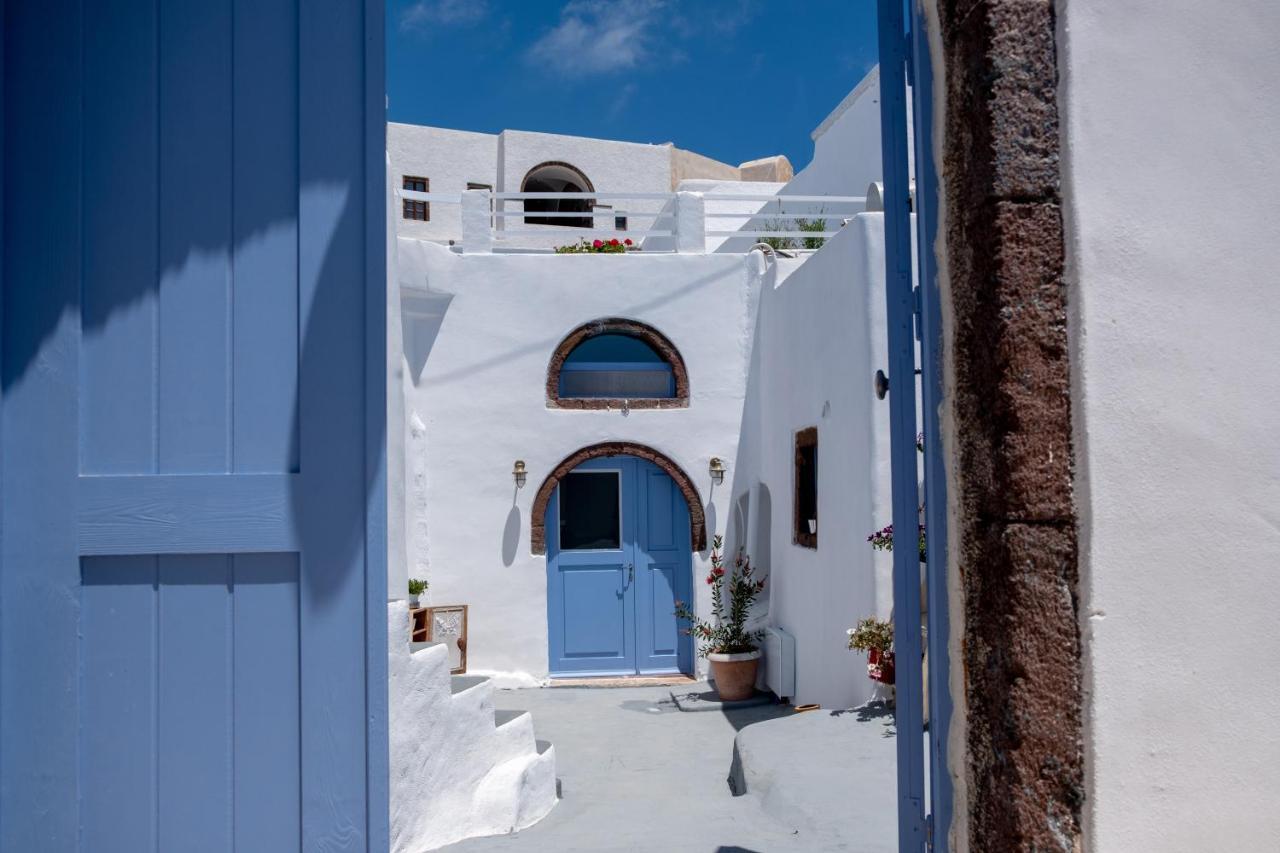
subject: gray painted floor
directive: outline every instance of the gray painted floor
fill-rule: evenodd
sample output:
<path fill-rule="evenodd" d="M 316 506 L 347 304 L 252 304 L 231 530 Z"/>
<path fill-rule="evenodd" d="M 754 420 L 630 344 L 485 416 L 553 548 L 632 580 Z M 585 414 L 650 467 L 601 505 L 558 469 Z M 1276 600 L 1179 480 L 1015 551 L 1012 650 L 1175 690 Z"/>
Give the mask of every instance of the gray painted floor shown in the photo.
<path fill-rule="evenodd" d="M 895 845 L 893 718 L 864 713 L 819 711 L 797 715 L 787 706 L 766 705 L 725 712 L 686 713 L 676 710 L 668 687 L 567 688 L 499 691 L 494 699 L 498 708 L 525 708 L 532 712 L 538 737 L 555 743 L 562 799 L 549 815 L 536 825 L 516 834 L 469 840 L 444 849 L 453 852 L 571 853 L 575 851 L 662 851 L 672 853 L 750 853 L 893 850 Z M 748 794 L 735 798 L 728 785 L 737 731 L 762 722 L 744 741 Z"/>

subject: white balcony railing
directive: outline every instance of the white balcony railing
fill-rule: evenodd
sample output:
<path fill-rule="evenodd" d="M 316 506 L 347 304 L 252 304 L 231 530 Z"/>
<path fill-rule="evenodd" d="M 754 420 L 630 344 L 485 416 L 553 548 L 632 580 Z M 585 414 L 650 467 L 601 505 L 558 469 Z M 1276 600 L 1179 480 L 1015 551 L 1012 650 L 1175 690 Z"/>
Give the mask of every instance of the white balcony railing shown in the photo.
<path fill-rule="evenodd" d="M 463 252 L 491 252 L 497 240 L 577 242 L 581 238 L 629 238 L 649 251 L 706 252 L 708 238 L 786 241 L 800 251 L 836 234 L 845 221 L 865 209 L 866 196 L 778 195 L 763 193 L 708 194 L 688 192 L 654 193 L 497 193 L 486 190 L 469 190 L 460 194 L 396 191 L 401 199 L 459 206 Z M 523 203 L 530 200 L 553 201 L 582 200 L 584 211 L 526 211 Z M 592 220 L 592 226 L 532 223 L 527 220 Z M 633 227 L 632 221 L 639 220 L 641 227 Z"/>

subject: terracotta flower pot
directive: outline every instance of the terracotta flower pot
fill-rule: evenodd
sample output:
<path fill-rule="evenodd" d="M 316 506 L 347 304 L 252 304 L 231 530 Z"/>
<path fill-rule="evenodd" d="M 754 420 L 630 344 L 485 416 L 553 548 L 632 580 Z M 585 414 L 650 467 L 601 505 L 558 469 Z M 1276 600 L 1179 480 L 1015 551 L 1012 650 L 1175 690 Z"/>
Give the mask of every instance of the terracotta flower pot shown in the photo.
<path fill-rule="evenodd" d="M 761 653 L 758 649 L 750 652 L 730 654 L 713 653 L 707 656 L 711 666 L 712 676 L 718 693 L 722 701 L 736 701 L 746 699 L 753 695 L 758 665 Z"/>

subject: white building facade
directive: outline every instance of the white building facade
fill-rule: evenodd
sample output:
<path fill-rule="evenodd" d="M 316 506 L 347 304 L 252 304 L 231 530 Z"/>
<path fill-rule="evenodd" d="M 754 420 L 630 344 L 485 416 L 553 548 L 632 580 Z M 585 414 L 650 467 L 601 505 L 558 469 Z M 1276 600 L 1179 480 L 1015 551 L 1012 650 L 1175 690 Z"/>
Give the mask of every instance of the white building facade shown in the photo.
<path fill-rule="evenodd" d="M 784 182 L 792 176 L 791 164 L 781 155 L 732 166 L 670 144 L 646 144 L 505 129 L 496 135 L 389 122 L 387 140 L 391 176 L 397 187 L 455 199 L 467 189 L 487 189 L 497 193 L 542 192 L 595 192 L 613 194 L 664 194 L 673 191 L 682 180 L 701 179 L 723 181 Z M 547 202 L 498 201 L 496 211 L 542 213 L 543 217 L 497 217 L 495 226 L 502 247 L 545 248 L 574 240 L 571 236 L 541 237 L 537 232 L 555 225 L 624 231 L 651 228 L 663 201 L 632 197 L 623 204 L 606 199 Z M 405 201 L 395 223 L 399 235 L 446 243 L 459 242 L 463 236 L 457 201 Z"/>
<path fill-rule="evenodd" d="M 709 614 L 710 542 L 723 535 L 728 558 L 743 548 L 769 580 L 753 622 L 795 638 L 793 700 L 847 708 L 877 695 L 863 656 L 846 649 L 846 630 L 864 616 L 890 617 L 889 561 L 866 543 L 867 534 L 888 522 L 886 408 L 855 375 L 870 376 L 883 356 L 883 247 L 879 214 L 850 215 L 848 207 L 829 227 L 847 224 L 819 250 L 788 258 L 745 245 L 736 252 L 708 236 L 696 250 L 671 251 L 672 242 L 621 255 L 550 256 L 536 252 L 474 252 L 405 232 L 426 227 L 401 219 L 392 302 L 403 344 L 392 363 L 402 371 L 401 487 L 391 503 L 402 510 L 403 559 L 392 559 L 390 590 L 404 590 L 409 576 L 429 580 L 428 603 L 469 605 L 468 668 L 503 685 L 537 685 L 559 676 L 706 672 L 670 611 L 674 599 L 691 600 L 697 613 Z M 473 162 L 477 180 L 451 176 L 444 188 L 459 193 L 492 175 L 495 193 L 518 185 L 542 163 L 571 161 L 599 187 L 624 192 L 670 191 L 675 176 L 707 198 L 751 188 L 775 194 L 790 176 L 752 166 L 744 171 L 784 180 L 743 182 L 742 170 L 698 178 L 696 170 L 715 170 L 672 147 L 573 139 L 569 153 L 550 135 L 507 132 L 498 137 L 392 126 L 392 176 L 435 167 L 409 158 L 407 139 L 446 139 L 457 162 Z M 576 346 L 600 345 L 612 335 L 642 339 L 674 368 L 667 399 L 557 400 L 574 369 Z M 609 567 L 600 547 L 590 559 L 569 554 L 573 483 L 596 484 L 620 476 L 606 502 L 620 501 L 617 538 L 634 541 L 634 557 Z M 801 433 L 817 435 L 816 522 L 797 513 L 796 440 Z M 849 168 L 846 147 L 828 146 L 805 171 L 806 193 L 816 195 L 824 173 L 843 176 L 878 172 L 878 146 L 860 152 L 872 161 Z M 873 76 L 815 133 L 851 135 L 847 124 L 878 121 Z M 706 229 L 754 226 L 707 211 Z M 602 615 L 619 600 L 636 615 L 612 622 Z M 650 484 L 629 492 L 628 471 Z M 469 146 L 482 154 L 469 161 L 456 152 Z M 515 485 L 516 462 L 523 463 L 525 485 Z M 491 174 L 480 167 L 490 154 L 498 159 Z M 616 649 L 593 649 L 621 635 Z"/>

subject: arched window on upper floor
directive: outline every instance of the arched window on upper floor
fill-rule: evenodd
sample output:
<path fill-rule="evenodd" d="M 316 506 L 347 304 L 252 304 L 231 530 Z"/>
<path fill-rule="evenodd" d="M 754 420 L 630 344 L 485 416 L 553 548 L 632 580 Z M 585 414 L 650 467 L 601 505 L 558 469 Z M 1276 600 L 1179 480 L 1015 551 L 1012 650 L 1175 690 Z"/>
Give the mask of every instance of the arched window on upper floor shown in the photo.
<path fill-rule="evenodd" d="M 575 193 L 580 192 L 595 192 L 592 183 L 582 171 L 567 163 L 556 161 L 550 161 L 536 166 L 530 170 L 522 181 L 521 192 Z M 568 227 L 592 228 L 594 223 L 592 213 L 594 206 L 593 200 L 588 198 L 573 198 L 569 199 L 525 199 L 523 209 L 526 214 L 544 213 L 549 214 L 583 213 L 585 216 L 542 215 L 526 215 L 523 219 L 524 223 Z"/>
<path fill-rule="evenodd" d="M 564 339 L 553 354 L 548 370 L 547 391 L 548 406 L 555 408 L 598 409 L 622 407 L 637 408 L 677 408 L 688 406 L 689 388 L 687 372 L 682 358 L 672 343 L 656 329 L 638 322 L 614 318 L 594 321 L 581 326 Z"/>

